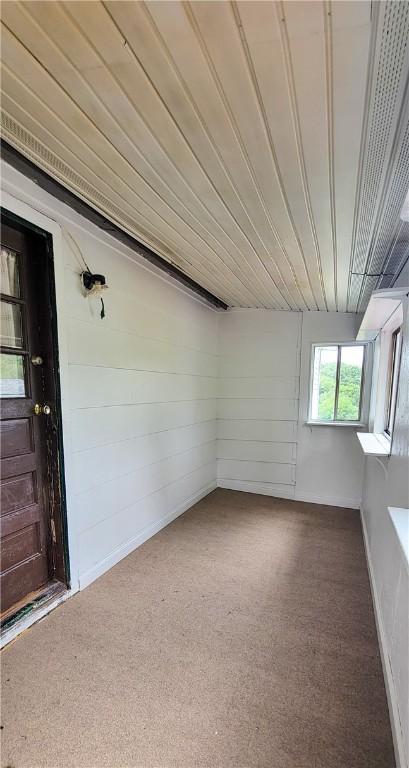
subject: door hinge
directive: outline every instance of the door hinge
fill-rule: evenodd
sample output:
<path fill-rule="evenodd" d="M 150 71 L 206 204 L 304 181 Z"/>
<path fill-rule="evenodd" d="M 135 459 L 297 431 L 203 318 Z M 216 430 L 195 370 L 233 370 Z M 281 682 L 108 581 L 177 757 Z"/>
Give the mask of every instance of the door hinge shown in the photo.
<path fill-rule="evenodd" d="M 51 518 L 51 533 L 53 544 L 55 545 L 57 540 L 56 537 L 55 523 L 53 518 Z"/>

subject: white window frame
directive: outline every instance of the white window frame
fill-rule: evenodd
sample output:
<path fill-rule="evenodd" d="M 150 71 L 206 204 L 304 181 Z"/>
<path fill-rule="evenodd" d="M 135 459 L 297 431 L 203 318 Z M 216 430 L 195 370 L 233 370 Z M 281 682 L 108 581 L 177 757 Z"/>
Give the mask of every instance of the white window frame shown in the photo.
<path fill-rule="evenodd" d="M 372 376 L 372 389 L 370 401 L 369 424 L 369 432 L 357 432 L 364 455 L 375 457 L 382 464 L 381 458 L 388 459 L 392 452 L 393 434 L 393 427 L 389 435 L 385 430 L 388 398 L 389 392 L 388 386 L 391 361 L 391 353 L 394 331 L 400 327 L 404 328 L 404 318 L 408 310 L 409 287 L 381 289 L 373 293 L 368 304 L 357 335 L 357 341 L 364 341 L 368 340 L 373 342 L 373 356 L 374 360 Z M 396 365 L 396 376 L 400 375 L 401 358 Z M 399 386 L 399 378 L 395 381 Z"/>
<path fill-rule="evenodd" d="M 401 361 L 401 353 L 403 337 L 403 310 L 401 304 L 393 313 L 380 331 L 375 342 L 377 362 L 376 369 L 376 378 L 372 394 L 370 427 L 374 433 L 378 434 L 390 453 L 393 437 L 393 431 L 395 418 L 396 402 L 393 411 L 392 428 L 388 431 L 388 412 L 389 398 L 392 386 L 396 394 L 398 389 Z M 393 361 L 393 344 L 394 334 L 401 328 L 401 334 L 398 347 Z"/>
<path fill-rule="evenodd" d="M 371 344 L 367 342 L 352 340 L 354 341 L 321 341 L 312 343 L 311 347 L 310 366 L 310 374 L 309 395 L 307 424 L 311 426 L 354 427 L 367 427 L 369 411 L 369 396 Z M 340 348 L 345 346 L 349 347 L 354 346 L 364 347 L 364 353 L 362 369 L 360 411 L 358 420 L 324 420 L 312 418 L 312 408 L 314 377 L 314 371 L 315 349 L 321 347 L 333 347 Z M 339 385 L 340 363 L 341 354 L 338 350 L 337 385 L 337 392 Z"/>
<path fill-rule="evenodd" d="M 384 434 L 387 439 L 392 440 L 395 419 L 399 382 L 403 329 L 400 323 L 391 333 L 389 349 L 387 383 L 385 394 L 384 413 Z"/>

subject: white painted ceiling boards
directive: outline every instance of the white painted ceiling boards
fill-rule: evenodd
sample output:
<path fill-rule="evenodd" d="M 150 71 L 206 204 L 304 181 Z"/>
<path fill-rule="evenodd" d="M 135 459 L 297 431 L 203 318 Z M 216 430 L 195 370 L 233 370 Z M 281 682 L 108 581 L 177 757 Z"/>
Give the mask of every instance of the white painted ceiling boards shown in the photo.
<path fill-rule="evenodd" d="M 390 285 L 409 254 L 409 224 L 398 217 L 409 187 L 408 90 L 409 54 L 409 2 L 127 2 L 2 2 L 2 131 L 5 140 L 119 226 L 143 242 L 230 306 L 356 311 L 364 308 L 373 287 Z"/>

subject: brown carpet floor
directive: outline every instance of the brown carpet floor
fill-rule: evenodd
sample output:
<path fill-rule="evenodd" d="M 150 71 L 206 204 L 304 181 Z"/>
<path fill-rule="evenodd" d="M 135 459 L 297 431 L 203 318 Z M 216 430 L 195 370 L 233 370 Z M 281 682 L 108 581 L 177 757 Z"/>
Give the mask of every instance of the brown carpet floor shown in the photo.
<path fill-rule="evenodd" d="M 394 762 L 389 720 L 358 512 L 217 489 L 80 594 L 72 598 L 6 648 L 2 656 L 2 766 L 56 768 L 126 768 L 192 768 L 393 768 Z"/>

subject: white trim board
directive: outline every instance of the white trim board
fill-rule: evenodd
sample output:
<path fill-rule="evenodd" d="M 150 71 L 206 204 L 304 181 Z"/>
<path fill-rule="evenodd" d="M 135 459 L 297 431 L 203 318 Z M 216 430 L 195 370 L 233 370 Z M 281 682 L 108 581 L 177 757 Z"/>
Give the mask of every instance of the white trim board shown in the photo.
<path fill-rule="evenodd" d="M 218 487 L 215 481 L 203 488 L 193 496 L 186 500 L 180 505 L 157 521 L 153 524 L 146 527 L 135 537 L 125 543 L 109 554 L 109 556 L 100 561 L 79 577 L 79 586 L 81 591 L 128 555 L 169 524 L 174 520 L 193 506 Z"/>
<path fill-rule="evenodd" d="M 368 305 L 366 309 L 357 335 L 357 340 L 362 342 L 374 340 L 383 328 L 384 330 L 397 310 L 402 307 L 402 300 L 409 294 L 409 287 L 403 287 L 401 288 L 394 288 L 380 289 L 372 293 Z"/>
<path fill-rule="evenodd" d="M 388 457 L 391 451 L 391 440 L 379 433 L 368 433 L 356 432 L 357 436 L 363 452 L 365 456 Z"/>
<path fill-rule="evenodd" d="M 294 500 L 330 506 L 359 510 L 361 503 L 361 499 L 348 497 L 322 496 L 310 493 L 298 493 L 296 488 Z"/>
<path fill-rule="evenodd" d="M 367 564 L 375 617 L 378 638 L 388 705 L 395 754 L 396 768 L 408 768 L 406 761 L 403 743 L 403 736 L 400 723 L 399 711 L 396 691 L 387 644 L 386 634 L 384 626 L 375 580 L 370 553 L 367 531 L 364 516 L 361 508 L 360 513 Z"/>
<path fill-rule="evenodd" d="M 270 496 L 275 498 L 294 499 L 294 486 L 282 486 L 254 481 L 243 481 L 223 478 L 217 480 L 217 486 L 224 489 L 264 495 Z"/>
<path fill-rule="evenodd" d="M 222 478 L 217 480 L 217 487 L 232 490 L 265 495 L 277 498 L 290 499 L 295 501 L 299 501 L 337 507 L 360 510 L 361 499 L 346 497 L 336 497 L 320 496 L 315 494 L 303 493 L 297 493 L 296 487 L 292 486 L 283 487 L 278 485 L 259 482 L 243 481 Z"/>

